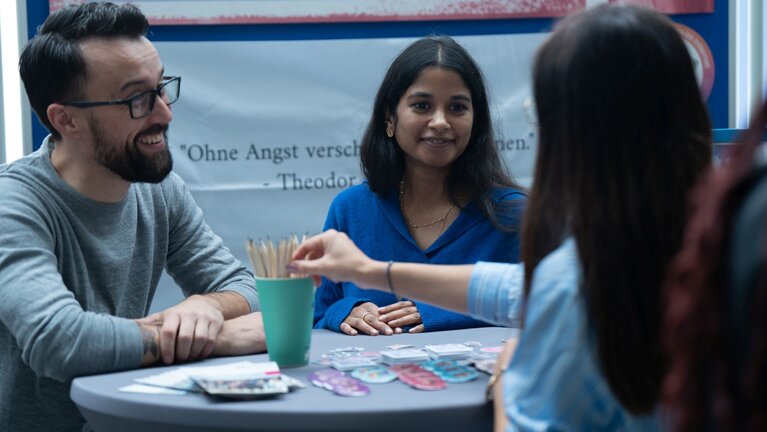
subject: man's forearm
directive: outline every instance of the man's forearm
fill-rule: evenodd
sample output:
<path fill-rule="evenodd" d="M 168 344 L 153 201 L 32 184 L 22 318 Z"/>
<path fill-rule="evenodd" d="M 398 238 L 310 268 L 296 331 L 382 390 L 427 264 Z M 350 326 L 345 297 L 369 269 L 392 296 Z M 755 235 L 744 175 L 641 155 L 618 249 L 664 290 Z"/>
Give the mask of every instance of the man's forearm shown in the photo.
<path fill-rule="evenodd" d="M 156 363 L 160 360 L 161 353 L 160 348 L 160 325 L 146 324 L 137 322 L 141 333 L 143 352 L 141 364 L 142 367 L 152 365 Z"/>
<path fill-rule="evenodd" d="M 225 321 L 212 353 L 213 356 L 229 356 L 250 354 L 264 352 L 266 349 L 262 317 L 261 312 L 250 313 L 237 318 Z"/>
<path fill-rule="evenodd" d="M 247 300 L 241 295 L 233 291 L 223 291 L 204 294 L 202 296 L 221 312 L 225 320 L 235 318 L 250 313 L 250 306 Z"/>

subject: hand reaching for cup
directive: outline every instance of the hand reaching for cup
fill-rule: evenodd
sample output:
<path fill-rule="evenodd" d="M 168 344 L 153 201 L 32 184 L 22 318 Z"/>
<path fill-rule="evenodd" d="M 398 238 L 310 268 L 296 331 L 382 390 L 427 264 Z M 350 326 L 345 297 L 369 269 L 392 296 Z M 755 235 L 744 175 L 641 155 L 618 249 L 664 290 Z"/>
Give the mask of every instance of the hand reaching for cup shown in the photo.
<path fill-rule="evenodd" d="M 384 307 L 378 308 L 378 320 L 383 323 L 394 329 L 395 333 L 401 333 L 403 328 L 410 327 L 408 333 L 419 333 L 424 331 L 424 325 L 420 314 L 417 309 L 416 305 L 411 301 L 407 300 L 403 300 Z"/>
<path fill-rule="evenodd" d="M 353 308 L 347 317 L 340 325 L 340 330 L 345 334 L 354 336 L 361 332 L 373 336 L 381 334 L 390 335 L 395 334 L 390 326 L 379 320 L 379 309 L 373 302 L 365 302 Z"/>
<path fill-rule="evenodd" d="M 293 261 L 287 266 L 287 270 L 292 273 L 312 275 L 316 285 L 320 285 L 322 275 L 335 282 L 344 281 L 350 281 L 362 287 L 377 287 L 373 279 L 366 280 L 365 276 L 371 274 L 370 268 L 375 262 L 366 256 L 348 237 L 345 233 L 336 231 L 331 229 L 309 239 L 301 244 L 292 257 Z"/>

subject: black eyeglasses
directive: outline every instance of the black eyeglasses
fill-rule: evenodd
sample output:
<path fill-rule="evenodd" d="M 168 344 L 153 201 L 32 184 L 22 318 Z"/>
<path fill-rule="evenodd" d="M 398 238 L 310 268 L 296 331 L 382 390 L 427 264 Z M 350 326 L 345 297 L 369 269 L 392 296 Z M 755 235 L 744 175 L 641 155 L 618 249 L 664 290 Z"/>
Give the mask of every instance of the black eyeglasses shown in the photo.
<path fill-rule="evenodd" d="M 142 92 L 130 98 L 107 101 L 76 101 L 60 102 L 61 105 L 83 108 L 112 105 L 128 105 L 131 118 L 138 119 L 146 117 L 150 115 L 154 107 L 157 96 L 161 97 L 166 105 L 170 105 L 177 101 L 180 95 L 180 86 L 181 76 L 163 77 L 163 81 L 154 89 Z"/>

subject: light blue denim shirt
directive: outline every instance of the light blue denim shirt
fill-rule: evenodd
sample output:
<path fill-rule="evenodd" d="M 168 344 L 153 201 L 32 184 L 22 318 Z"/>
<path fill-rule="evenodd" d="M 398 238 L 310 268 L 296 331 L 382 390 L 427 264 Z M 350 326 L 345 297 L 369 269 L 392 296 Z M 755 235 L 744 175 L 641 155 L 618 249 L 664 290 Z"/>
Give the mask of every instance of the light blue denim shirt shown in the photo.
<path fill-rule="evenodd" d="M 536 269 L 527 306 L 525 321 L 517 349 L 503 378 L 503 395 L 509 431 L 653 431 L 661 428 L 661 415 L 635 416 L 626 411 L 613 395 L 605 378 L 601 373 L 588 323 L 585 301 L 580 292 L 581 268 L 574 239 L 567 239 L 559 248 L 544 258 Z M 523 295 L 524 270 L 521 264 L 477 263 L 470 280 L 468 298 L 469 313 L 476 318 L 508 326 L 518 326 Z"/>

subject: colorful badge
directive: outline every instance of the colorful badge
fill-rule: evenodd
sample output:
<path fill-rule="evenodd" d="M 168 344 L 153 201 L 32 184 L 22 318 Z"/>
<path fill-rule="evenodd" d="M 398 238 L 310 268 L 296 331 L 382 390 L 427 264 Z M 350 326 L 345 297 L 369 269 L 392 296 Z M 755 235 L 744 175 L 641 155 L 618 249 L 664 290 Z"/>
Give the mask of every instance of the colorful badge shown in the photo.
<path fill-rule="evenodd" d="M 474 369 L 454 360 L 434 360 L 422 364 L 423 368 L 431 371 L 440 378 L 449 383 L 462 383 L 471 381 L 475 379 L 479 376 L 478 372 Z"/>
<path fill-rule="evenodd" d="M 401 364 L 390 367 L 391 369 L 403 383 L 417 389 L 430 391 L 441 390 L 447 388 L 446 382 L 433 373 L 415 364 Z"/>
<path fill-rule="evenodd" d="M 315 372 L 309 375 L 309 379 L 313 385 L 329 390 L 338 395 L 353 397 L 365 396 L 370 392 L 369 388 L 361 382 L 353 377 L 347 376 L 342 372 L 332 369 L 328 369 Z"/>
<path fill-rule="evenodd" d="M 355 369 L 350 373 L 352 377 L 356 378 L 365 383 L 378 384 L 387 383 L 397 379 L 397 375 L 388 369 L 380 366 L 374 366 L 372 367 L 363 367 Z"/>

